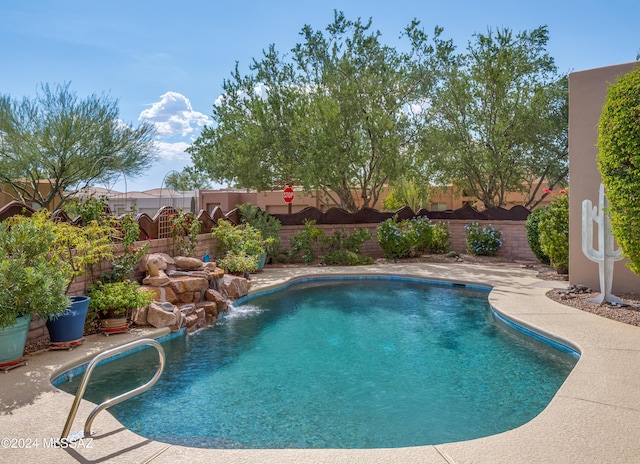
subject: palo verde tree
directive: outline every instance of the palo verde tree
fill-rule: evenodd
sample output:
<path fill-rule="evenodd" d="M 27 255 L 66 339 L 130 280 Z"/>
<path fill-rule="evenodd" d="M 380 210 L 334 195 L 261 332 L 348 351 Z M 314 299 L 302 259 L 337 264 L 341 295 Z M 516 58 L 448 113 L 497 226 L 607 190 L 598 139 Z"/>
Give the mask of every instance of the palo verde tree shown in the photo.
<path fill-rule="evenodd" d="M 189 191 L 199 189 L 211 189 L 211 183 L 206 175 L 198 171 L 192 166 L 187 166 L 180 172 L 171 172 L 166 177 L 165 185 L 169 188 L 180 191 Z"/>
<path fill-rule="evenodd" d="M 435 160 L 440 182 L 452 182 L 468 195 L 476 197 L 488 206 L 504 206 L 506 192 L 521 191 L 526 194 L 526 206 L 534 206 L 541 181 L 546 181 L 551 188 L 566 181 L 568 170 L 568 89 L 566 76 L 559 76 L 553 60 L 546 51 L 548 29 L 544 26 L 534 30 L 513 34 L 510 29 L 489 30 L 487 34 L 475 34 L 464 53 L 452 54 L 442 61 L 442 80 L 431 102 L 430 113 L 432 123 L 423 140 L 422 150 Z"/>
<path fill-rule="evenodd" d="M 214 106 L 213 114 L 214 126 L 205 128 L 201 135 L 189 149 L 194 166 L 218 182 L 230 182 L 239 187 L 261 190 L 278 189 L 291 182 L 309 191 L 321 191 L 344 209 L 354 212 L 359 204 L 374 207 L 384 184 L 391 183 L 403 173 L 417 171 L 414 161 L 413 150 L 424 119 L 421 113 L 411 110 L 423 107 L 434 84 L 437 54 L 451 46 L 439 38 L 442 29 L 436 28 L 432 42 L 415 21 L 405 29 L 403 36 L 409 43 L 410 52 L 402 53 L 380 42 L 380 32 L 371 30 L 371 22 L 350 21 L 340 12 L 334 12 L 334 20 L 323 33 L 305 25 L 301 32 L 303 41 L 295 46 L 289 56 L 278 53 L 272 44 L 259 60 L 253 60 L 249 75 L 242 75 L 237 66 L 231 77 L 223 83 L 224 93 Z"/>
<path fill-rule="evenodd" d="M 609 205 L 612 230 L 624 256 L 631 261 L 628 266 L 634 273 L 640 275 L 640 237 L 638 233 L 640 224 L 640 67 L 636 67 L 633 71 L 619 77 L 616 82 L 609 86 L 607 97 L 599 120 L 598 150 L 598 165 L 606 190 Z"/>
<path fill-rule="evenodd" d="M 81 100 L 69 89 L 70 83 L 50 86 L 44 83 L 34 99 L 24 98 L 20 101 L 14 100 L 8 95 L 0 96 L 0 189 L 11 197 L 23 202 L 36 204 L 50 210 L 56 202 L 60 206 L 81 189 L 98 180 L 107 181 L 120 175 L 135 176 L 142 172 L 154 158 L 153 127 L 145 122 L 136 128 L 125 124 L 119 119 L 117 101 L 104 96 L 93 95 Z"/>

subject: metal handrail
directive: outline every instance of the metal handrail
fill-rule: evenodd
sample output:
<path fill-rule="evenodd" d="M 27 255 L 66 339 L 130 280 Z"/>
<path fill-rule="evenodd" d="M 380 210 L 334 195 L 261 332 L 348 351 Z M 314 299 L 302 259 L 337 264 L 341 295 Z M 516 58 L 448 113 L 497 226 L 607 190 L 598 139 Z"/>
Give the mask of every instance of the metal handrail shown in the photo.
<path fill-rule="evenodd" d="M 146 391 L 154 385 L 159 379 L 165 366 L 165 354 L 163 348 L 156 340 L 150 339 L 140 339 L 112 349 L 107 350 L 97 355 L 88 365 L 81 383 L 78 389 L 68 417 L 61 435 L 61 441 L 68 438 L 70 429 L 74 420 L 81 400 L 87 387 L 88 381 L 96 365 L 101 361 L 136 347 L 146 345 L 153 346 L 158 351 L 159 357 L 159 365 L 157 370 L 153 377 L 146 383 L 132 390 L 105 401 L 96 407 L 89 415 L 85 424 L 84 431 L 84 437 L 91 436 L 91 426 L 93 421 L 98 413 L 107 408 Z"/>

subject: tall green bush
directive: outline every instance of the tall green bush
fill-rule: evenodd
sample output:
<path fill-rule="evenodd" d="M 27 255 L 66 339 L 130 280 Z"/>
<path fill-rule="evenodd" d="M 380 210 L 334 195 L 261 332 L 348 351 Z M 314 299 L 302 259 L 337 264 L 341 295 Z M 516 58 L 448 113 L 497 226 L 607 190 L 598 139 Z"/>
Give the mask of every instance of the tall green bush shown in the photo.
<path fill-rule="evenodd" d="M 599 123 L 598 150 L 598 166 L 603 179 L 609 204 L 612 230 L 623 253 L 630 261 L 628 267 L 636 274 L 640 275 L 640 194 L 640 67 L 636 67 L 634 70 L 618 78 L 617 82 L 610 85 Z"/>
<path fill-rule="evenodd" d="M 542 251 L 550 258 L 550 264 L 560 272 L 564 272 L 568 271 L 569 263 L 569 199 L 567 193 L 561 193 L 555 197 L 556 200 L 545 207 L 538 226 L 540 246 Z"/>
<path fill-rule="evenodd" d="M 444 224 L 431 222 L 427 217 L 419 217 L 398 221 L 397 215 L 380 223 L 377 229 L 377 239 L 387 258 L 391 259 L 412 257 L 425 253 L 446 253 L 450 249 L 448 228 Z"/>
<path fill-rule="evenodd" d="M 550 259 L 542 250 L 540 243 L 539 224 L 546 211 L 545 208 L 538 208 L 529 215 L 525 223 L 526 235 L 528 243 L 532 251 L 538 260 L 544 264 L 550 264 Z"/>

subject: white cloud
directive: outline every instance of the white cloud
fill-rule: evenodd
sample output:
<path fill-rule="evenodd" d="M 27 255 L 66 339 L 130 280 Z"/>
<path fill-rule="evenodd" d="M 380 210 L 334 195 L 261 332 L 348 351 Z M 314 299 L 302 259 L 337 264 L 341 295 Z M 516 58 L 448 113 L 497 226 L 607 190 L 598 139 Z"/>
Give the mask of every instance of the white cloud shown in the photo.
<path fill-rule="evenodd" d="M 146 120 L 155 125 L 159 137 L 167 138 L 179 135 L 183 137 L 194 131 L 194 126 L 202 127 L 212 122 L 210 118 L 204 114 L 193 110 L 190 100 L 183 95 L 176 92 L 169 91 L 160 97 L 160 101 L 152 104 L 151 107 L 145 110 L 140 113 L 139 120 Z"/>
<path fill-rule="evenodd" d="M 190 160 L 190 155 L 185 151 L 191 144 L 184 142 L 177 142 L 173 143 L 161 142 L 156 141 L 155 143 L 157 151 L 158 156 L 163 160 L 171 161 L 174 160 Z"/>
<path fill-rule="evenodd" d="M 268 91 L 268 87 L 263 83 L 259 83 L 254 86 L 253 95 L 259 96 L 264 100 L 266 100 Z M 219 107 L 223 104 L 226 97 L 226 94 L 222 94 L 215 100 L 214 105 Z M 236 94 L 240 97 L 245 98 L 249 95 L 245 91 L 241 91 Z"/>

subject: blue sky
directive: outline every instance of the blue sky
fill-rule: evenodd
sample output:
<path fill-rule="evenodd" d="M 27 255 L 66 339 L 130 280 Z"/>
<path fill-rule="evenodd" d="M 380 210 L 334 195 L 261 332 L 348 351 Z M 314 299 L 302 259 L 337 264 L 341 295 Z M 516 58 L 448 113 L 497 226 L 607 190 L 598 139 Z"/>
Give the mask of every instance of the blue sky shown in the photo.
<path fill-rule="evenodd" d="M 443 26 L 445 38 L 451 38 L 459 49 L 464 49 L 474 32 L 486 32 L 488 28 L 508 27 L 517 32 L 547 25 L 550 33 L 548 50 L 562 73 L 634 61 L 640 48 L 640 2 L 636 0 L 562 0 L 533 2 L 460 0 L 453 1 L 379 0 L 330 1 L 214 1 L 117 0 L 103 1 L 81 0 L 20 0 L 2 2 L 0 9 L 0 92 L 18 99 L 34 96 L 40 83 L 71 82 L 71 89 L 81 97 L 104 93 L 118 100 L 121 120 L 136 125 L 145 120 L 155 123 L 158 129 L 159 160 L 142 177 L 125 179 L 128 191 L 160 187 L 166 174 L 173 170 L 179 171 L 191 162 L 184 150 L 198 135 L 204 124 L 210 124 L 211 107 L 222 91 L 222 83 L 239 61 L 241 71 L 248 72 L 248 65 L 272 42 L 280 52 L 287 52 L 300 40 L 299 32 L 305 23 L 321 30 L 333 20 L 333 9 L 344 11 L 348 19 L 373 18 L 373 27 L 381 32 L 383 42 L 402 49 L 403 42 L 398 39 L 401 30 L 416 17 L 430 36 L 435 25 Z M 124 180 L 119 180 L 112 188 L 124 190 Z"/>

